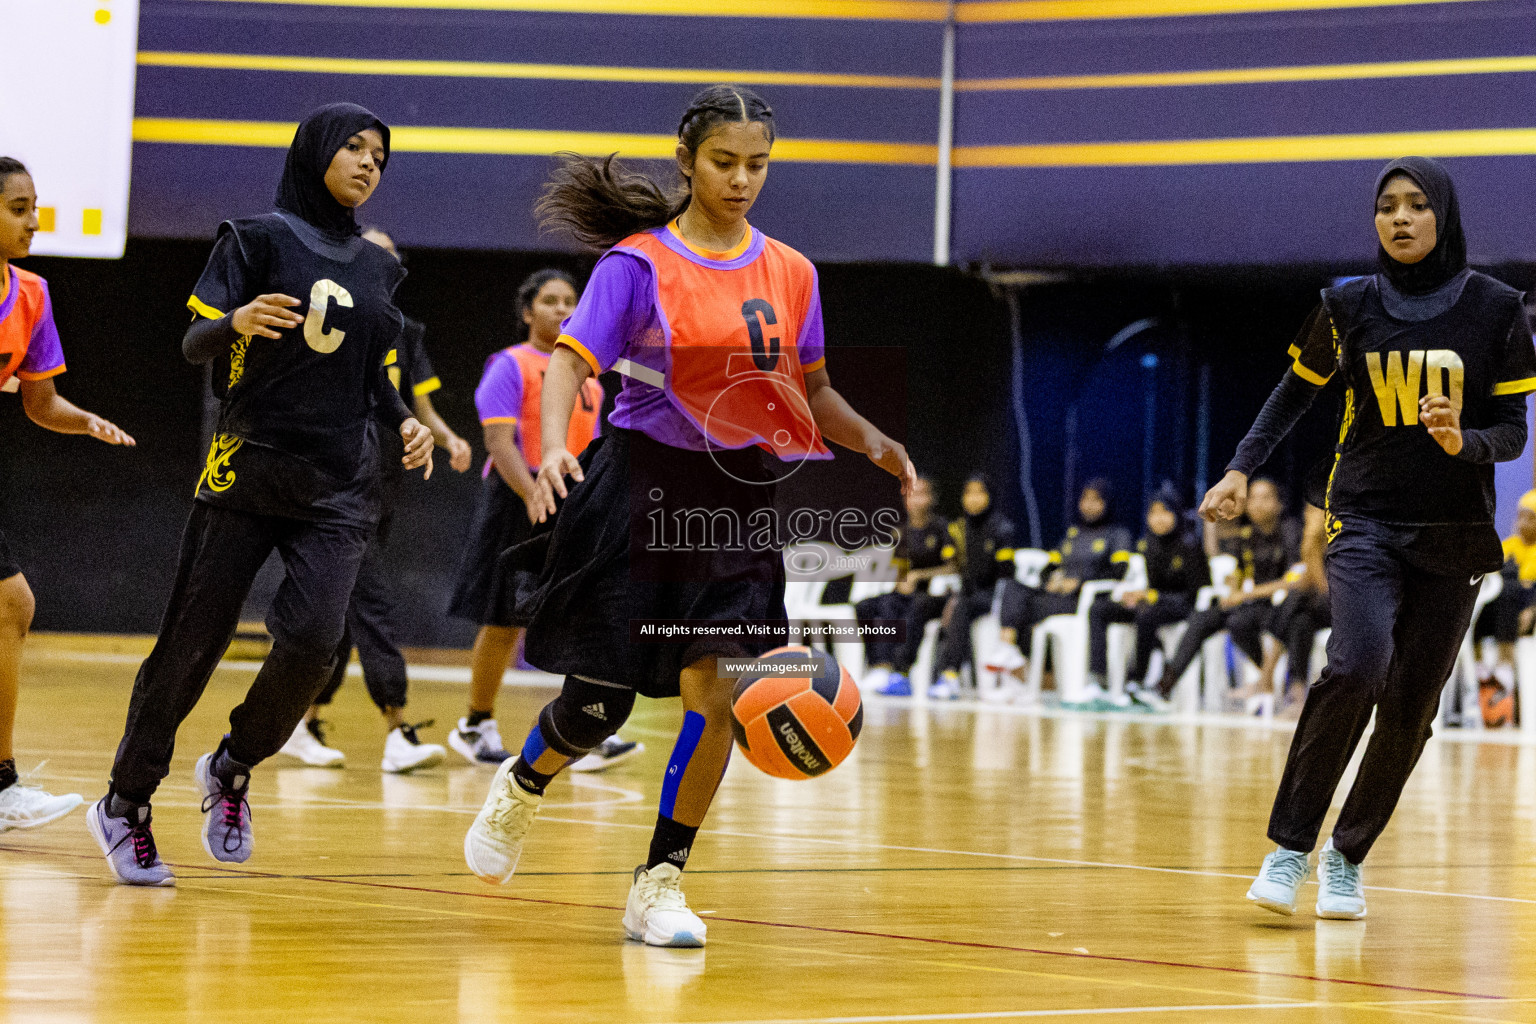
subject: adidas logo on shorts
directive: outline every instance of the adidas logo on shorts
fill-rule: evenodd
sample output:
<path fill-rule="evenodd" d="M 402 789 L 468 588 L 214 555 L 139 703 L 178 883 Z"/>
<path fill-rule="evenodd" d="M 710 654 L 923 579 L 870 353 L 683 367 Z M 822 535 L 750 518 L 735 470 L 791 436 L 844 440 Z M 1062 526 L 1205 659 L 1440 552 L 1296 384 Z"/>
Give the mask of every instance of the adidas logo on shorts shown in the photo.
<path fill-rule="evenodd" d="M 606 716 L 604 706 L 601 702 L 599 702 L 583 707 L 583 711 L 599 720 L 606 721 Z"/>

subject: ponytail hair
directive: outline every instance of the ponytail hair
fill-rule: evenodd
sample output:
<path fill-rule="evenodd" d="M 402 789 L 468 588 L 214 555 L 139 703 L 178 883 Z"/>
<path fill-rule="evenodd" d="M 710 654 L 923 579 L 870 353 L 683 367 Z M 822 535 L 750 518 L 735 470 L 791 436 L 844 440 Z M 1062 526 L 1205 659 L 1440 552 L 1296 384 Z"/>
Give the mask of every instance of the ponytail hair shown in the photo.
<path fill-rule="evenodd" d="M 595 161 L 567 152 L 557 154 L 559 164 L 534 208 L 543 230 L 563 230 L 588 247 L 604 250 L 635 233 L 664 226 L 684 211 L 692 197 L 688 177 L 669 189 L 644 174 L 630 170 L 613 154 Z M 713 85 L 696 94 L 679 122 L 677 140 L 693 154 L 718 127 L 731 123 L 762 123 L 771 146 L 775 136 L 774 110 L 753 90 L 733 85 Z"/>
<path fill-rule="evenodd" d="M 0 188 L 4 187 L 10 176 L 17 173 L 30 174 L 25 165 L 20 161 L 14 158 L 6 156 L 0 156 Z"/>

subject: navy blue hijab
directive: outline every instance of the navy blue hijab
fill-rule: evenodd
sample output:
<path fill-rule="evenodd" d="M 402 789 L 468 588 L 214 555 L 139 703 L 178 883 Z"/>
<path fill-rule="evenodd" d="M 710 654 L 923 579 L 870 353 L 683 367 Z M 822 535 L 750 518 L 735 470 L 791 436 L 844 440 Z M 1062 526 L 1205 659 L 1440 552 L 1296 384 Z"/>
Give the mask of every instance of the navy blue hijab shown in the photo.
<path fill-rule="evenodd" d="M 1414 264 L 1405 264 L 1393 259 L 1379 243 L 1377 259 L 1380 271 L 1398 291 L 1411 296 L 1424 295 L 1447 283 L 1467 267 L 1466 241 L 1454 184 L 1446 168 L 1436 161 L 1425 157 L 1403 157 L 1388 163 L 1378 176 L 1374 195 L 1377 200 L 1387 182 L 1396 175 L 1405 175 L 1413 180 L 1425 194 L 1435 215 L 1437 239 L 1436 245 L 1424 259 Z"/>

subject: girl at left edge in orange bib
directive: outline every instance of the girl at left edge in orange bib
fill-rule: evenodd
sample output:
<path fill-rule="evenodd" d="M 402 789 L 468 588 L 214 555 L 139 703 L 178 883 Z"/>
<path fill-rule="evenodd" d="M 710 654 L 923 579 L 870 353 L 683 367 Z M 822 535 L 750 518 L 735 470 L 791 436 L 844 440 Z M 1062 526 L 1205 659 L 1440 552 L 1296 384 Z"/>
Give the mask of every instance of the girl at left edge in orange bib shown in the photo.
<path fill-rule="evenodd" d="M 604 252 L 550 359 L 543 385 L 541 454 L 534 511 L 545 526 L 505 556 L 518 571 L 512 619 L 527 628 L 526 657 L 534 666 L 566 676 L 559 696 L 542 710 L 518 756 L 503 763 L 465 842 L 466 862 L 486 882 L 508 882 L 550 779 L 622 726 L 638 695 L 682 698 L 685 718 L 666 770 L 648 857 L 635 871 L 622 922 L 627 937 L 656 946 L 702 946 L 707 932 L 682 895 L 681 874 L 730 757 L 733 680 L 717 676 L 717 657 L 757 656 L 783 640 L 690 639 L 631 643 L 631 623 L 662 619 L 730 623 L 785 620 L 783 554 L 777 544 L 742 543 L 739 533 L 679 546 L 653 535 L 654 524 L 699 508 L 742 525 L 772 514 L 776 481 L 805 458 L 831 458 L 823 437 L 867 456 L 909 490 L 916 475 L 903 447 L 856 413 L 829 383 L 815 268 L 804 256 L 750 226 L 746 218 L 766 179 L 775 132 L 773 111 L 750 89 L 720 85 L 699 92 L 679 122 L 676 156 L 683 189 L 674 194 L 616 163 L 566 156 L 538 206 L 545 223 L 563 226 L 583 242 Z M 577 459 L 564 445 L 579 390 L 588 378 L 613 368 L 626 377 L 607 428 Z"/>
<path fill-rule="evenodd" d="M 48 430 L 68 434 L 86 434 L 110 444 L 132 446 L 134 439 L 105 419 L 78 408 L 57 393 L 54 378 L 66 370 L 46 279 L 13 265 L 11 261 L 27 257 L 39 226 L 36 191 L 31 175 L 19 160 L 0 156 L 0 391 L 19 391 L 27 418 Z M 18 695 L 21 649 L 34 613 L 34 597 L 20 564 L 0 534 L 0 832 L 41 826 L 65 816 L 83 801 L 78 794 L 54 796 L 37 787 L 20 783 L 15 763 L 12 736 Z"/>

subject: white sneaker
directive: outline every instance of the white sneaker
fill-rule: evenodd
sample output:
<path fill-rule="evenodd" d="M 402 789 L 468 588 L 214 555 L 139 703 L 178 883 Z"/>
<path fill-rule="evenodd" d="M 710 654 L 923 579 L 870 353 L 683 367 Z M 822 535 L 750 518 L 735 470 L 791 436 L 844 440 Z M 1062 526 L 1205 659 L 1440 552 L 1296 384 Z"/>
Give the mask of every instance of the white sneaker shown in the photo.
<path fill-rule="evenodd" d="M 514 874 L 525 838 L 543 798 L 524 789 L 511 775 L 514 759 L 508 758 L 498 767 L 482 807 L 464 838 L 465 863 L 477 877 L 490 884 L 505 884 Z"/>
<path fill-rule="evenodd" d="M 604 771 L 644 752 L 645 748 L 643 743 L 624 740 L 616 734 L 603 741 L 601 745 L 570 765 L 569 771 L 587 773 Z"/>
<path fill-rule="evenodd" d="M 1016 644 L 1004 643 L 998 643 L 986 659 L 984 665 L 987 671 L 1002 674 L 1011 674 L 1027 666 L 1027 660 L 1020 649 Z"/>
<path fill-rule="evenodd" d="M 945 672 L 927 688 L 927 699 L 934 700 L 951 701 L 958 700 L 960 696 L 960 686 L 958 674 L 951 672 Z"/>
<path fill-rule="evenodd" d="M 0 792 L 0 833 L 15 829 L 27 829 L 44 826 L 63 817 L 83 802 L 83 797 L 77 794 L 54 796 L 39 788 L 16 782 Z"/>
<path fill-rule="evenodd" d="M 1307 878 L 1311 870 L 1307 854 L 1278 848 L 1265 857 L 1259 874 L 1252 884 L 1245 898 L 1267 910 L 1284 915 L 1294 915 L 1296 911 L 1297 893 L 1301 885 Z"/>
<path fill-rule="evenodd" d="M 707 928 L 704 922 L 688 908 L 680 883 L 682 872 L 672 863 L 664 863 L 648 870 L 642 865 L 636 868 L 623 919 L 623 926 L 628 938 L 654 946 L 679 947 L 701 947 L 705 945 Z"/>
<path fill-rule="evenodd" d="M 875 667 L 866 672 L 859 684 L 861 690 L 875 691 L 884 686 L 889 680 L 893 671 L 887 667 Z"/>
<path fill-rule="evenodd" d="M 314 767 L 343 767 L 345 762 L 345 752 L 325 745 L 321 722 L 300 720 L 292 735 L 279 752 Z"/>
<path fill-rule="evenodd" d="M 1131 694 L 1131 700 L 1147 710 L 1156 713 L 1169 713 L 1172 709 L 1172 703 L 1161 695 L 1160 691 L 1154 686 L 1142 685 Z"/>
<path fill-rule="evenodd" d="M 468 726 L 468 718 L 461 718 L 448 736 L 448 745 L 472 764 L 499 765 L 511 756 L 505 748 L 495 719 L 487 719 L 474 726 Z"/>
<path fill-rule="evenodd" d="M 1318 863 L 1319 893 L 1315 910 L 1319 918 L 1339 920 L 1359 920 L 1367 916 L 1360 865 L 1351 863 L 1342 853 L 1336 850 L 1330 836 L 1320 854 Z"/>
<path fill-rule="evenodd" d="M 415 726 L 403 725 L 391 731 L 387 737 L 381 767 L 385 773 L 403 773 L 440 764 L 447 757 L 444 746 L 420 742 L 415 729 L 432 723 L 426 722 Z"/>

